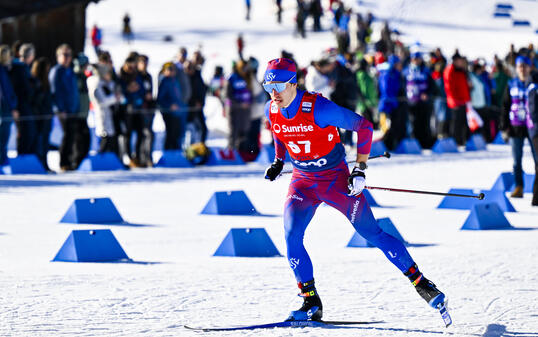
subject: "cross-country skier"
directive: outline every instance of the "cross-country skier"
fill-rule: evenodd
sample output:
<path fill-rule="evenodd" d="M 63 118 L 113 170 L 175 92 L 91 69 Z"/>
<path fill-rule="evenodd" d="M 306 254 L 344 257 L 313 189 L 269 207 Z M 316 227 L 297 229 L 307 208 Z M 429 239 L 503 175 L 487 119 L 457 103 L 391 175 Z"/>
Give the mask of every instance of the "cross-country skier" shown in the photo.
<path fill-rule="evenodd" d="M 421 296 L 434 308 L 444 303 L 445 295 L 430 281 L 424 277 L 403 244 L 382 230 L 378 225 L 362 192 L 365 185 L 367 161 L 370 150 L 373 130 L 370 122 L 354 112 L 339 106 L 319 94 L 297 90 L 296 66 L 291 60 L 284 58 L 269 61 L 264 77 L 263 87 L 271 96 L 271 100 L 266 104 L 265 115 L 270 122 L 275 144 L 276 153 L 274 163 L 266 170 L 265 178 L 273 181 L 279 176 L 284 165 L 283 161 L 287 150 L 290 155 L 294 168 L 285 205 L 284 218 L 288 260 L 298 282 L 300 294 L 304 301 L 300 309 L 291 312 L 288 320 L 322 320 L 322 303 L 314 282 L 312 263 L 303 244 L 304 233 L 318 206 L 323 202 L 337 209 L 347 217 L 358 233 L 381 250 L 392 263 L 407 276 Z M 356 131 L 358 135 L 356 164 L 350 174 L 345 158 L 345 152 L 338 133 L 338 128 Z"/>

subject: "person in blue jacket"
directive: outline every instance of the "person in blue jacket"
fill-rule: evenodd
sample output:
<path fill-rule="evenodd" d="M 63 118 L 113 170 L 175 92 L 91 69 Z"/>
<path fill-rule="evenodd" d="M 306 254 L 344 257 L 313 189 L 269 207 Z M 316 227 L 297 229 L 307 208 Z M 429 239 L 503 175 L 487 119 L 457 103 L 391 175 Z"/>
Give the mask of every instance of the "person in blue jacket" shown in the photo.
<path fill-rule="evenodd" d="M 7 164 L 8 157 L 7 156 L 7 148 L 11 127 L 11 123 L 14 118 L 18 117 L 19 113 L 17 109 L 17 97 L 14 92 L 7 70 L 3 63 L 11 63 L 11 52 L 9 46 L 5 45 L 0 46 L 0 123 L 0 166 Z"/>
<path fill-rule="evenodd" d="M 157 102 L 163 117 L 166 129 L 166 133 L 164 145 L 164 150 L 177 150 L 181 148 L 183 141 L 188 114 L 187 108 L 182 99 L 181 88 L 176 75 L 176 67 L 173 63 L 169 62 L 164 64 L 161 71 L 162 75 L 158 90 Z"/>
<path fill-rule="evenodd" d="M 390 55 L 388 62 L 388 68 L 381 70 L 379 75 L 378 88 L 380 97 L 379 101 L 378 110 L 380 114 L 380 126 L 384 134 L 383 141 L 389 150 L 393 150 L 399 143 L 403 139 L 407 136 L 407 124 L 408 116 L 405 89 L 405 84 L 401 72 L 402 66 L 399 58 L 395 55 Z"/>
<path fill-rule="evenodd" d="M 86 123 L 86 121 L 76 117 L 80 111 L 80 100 L 77 83 L 76 75 L 71 67 L 72 59 L 72 49 L 66 44 L 62 44 L 56 49 L 57 64 L 50 70 L 49 77 L 53 101 L 53 107 L 61 123 L 64 134 L 60 146 L 60 168 L 62 171 L 75 170 L 77 165 L 77 159 L 80 155 L 75 152 L 81 147 L 75 143 L 80 138 L 76 135 L 82 127 L 81 123 Z"/>

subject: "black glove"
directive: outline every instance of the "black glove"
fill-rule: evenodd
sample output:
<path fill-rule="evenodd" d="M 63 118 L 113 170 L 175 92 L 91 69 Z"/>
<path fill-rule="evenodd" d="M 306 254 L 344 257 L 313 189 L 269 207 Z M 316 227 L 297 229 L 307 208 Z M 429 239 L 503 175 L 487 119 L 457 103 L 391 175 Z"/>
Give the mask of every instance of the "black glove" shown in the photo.
<path fill-rule="evenodd" d="M 279 159 L 275 159 L 275 160 L 267 170 L 266 169 L 265 175 L 265 179 L 269 179 L 270 181 L 274 181 L 280 174 L 282 170 L 284 165 L 283 161 Z"/>

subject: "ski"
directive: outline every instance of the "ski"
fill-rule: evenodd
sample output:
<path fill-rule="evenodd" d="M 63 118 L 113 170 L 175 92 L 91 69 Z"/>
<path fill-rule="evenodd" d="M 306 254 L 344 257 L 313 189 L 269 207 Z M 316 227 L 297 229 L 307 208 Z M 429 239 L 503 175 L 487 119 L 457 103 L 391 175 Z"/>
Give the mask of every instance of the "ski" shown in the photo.
<path fill-rule="evenodd" d="M 230 327 L 211 327 L 207 328 L 199 327 L 193 327 L 186 325 L 183 326 L 188 329 L 193 330 L 208 332 L 213 331 L 225 331 L 248 330 L 262 329 L 281 328 L 300 328 L 304 327 L 327 328 L 335 328 L 339 326 L 366 325 L 368 324 L 383 323 L 383 321 L 315 321 L 307 320 L 305 321 L 286 321 L 255 325 L 238 326 Z"/>
<path fill-rule="evenodd" d="M 438 309 L 444 322 L 446 327 L 448 327 L 452 324 L 452 320 L 447 308 L 447 302 L 444 302 L 439 304 L 437 309 Z"/>

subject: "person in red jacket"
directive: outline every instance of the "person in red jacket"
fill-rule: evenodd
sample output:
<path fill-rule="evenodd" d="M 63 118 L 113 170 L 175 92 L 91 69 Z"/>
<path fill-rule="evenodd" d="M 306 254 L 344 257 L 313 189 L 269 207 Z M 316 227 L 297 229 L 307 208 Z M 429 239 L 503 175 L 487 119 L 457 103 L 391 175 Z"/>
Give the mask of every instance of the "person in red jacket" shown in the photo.
<path fill-rule="evenodd" d="M 92 45 L 94 48 L 96 55 L 99 56 L 100 52 L 100 48 L 102 41 L 102 33 L 100 28 L 95 24 L 94 24 L 91 31 L 91 39 Z"/>
<path fill-rule="evenodd" d="M 464 145 L 469 134 L 469 130 L 467 125 L 466 110 L 466 106 L 470 99 L 470 92 L 465 69 L 466 62 L 460 54 L 457 51 L 452 58 L 452 63 L 445 68 L 443 75 L 444 84 L 447 100 L 447 105 L 449 109 L 447 118 L 450 115 L 450 120 L 449 135 L 454 138 L 458 145 Z"/>

